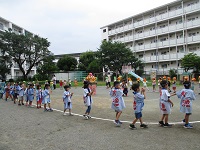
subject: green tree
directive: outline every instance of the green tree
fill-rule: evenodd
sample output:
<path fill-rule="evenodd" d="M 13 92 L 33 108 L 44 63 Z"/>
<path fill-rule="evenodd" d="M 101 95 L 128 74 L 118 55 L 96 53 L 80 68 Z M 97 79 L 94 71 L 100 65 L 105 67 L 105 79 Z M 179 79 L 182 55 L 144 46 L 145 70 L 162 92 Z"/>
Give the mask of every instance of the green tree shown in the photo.
<path fill-rule="evenodd" d="M 77 66 L 77 60 L 73 57 L 66 55 L 64 56 L 58 60 L 57 65 L 60 70 L 67 71 L 72 71 L 76 70 Z"/>
<path fill-rule="evenodd" d="M 169 73 L 170 78 L 177 77 L 177 70 L 175 69 L 171 69 L 170 68 Z"/>
<path fill-rule="evenodd" d="M 100 65 L 99 61 L 96 59 L 92 61 L 89 65 L 87 69 L 87 72 L 98 73 L 102 72 L 103 69 L 102 68 Z"/>
<path fill-rule="evenodd" d="M 24 35 L 20 34 L 20 35 L 13 33 L 11 29 L 9 29 L 9 31 L 4 32 L 1 34 L 0 35 L 0 42 L 3 46 L 5 51 L 13 61 L 17 63 L 21 72 L 22 72 L 24 80 L 25 79 L 27 79 L 27 77 L 31 71 L 31 69 L 35 66 L 36 66 L 44 60 L 44 58 L 50 55 L 50 50 L 49 52 L 48 48 L 50 45 L 50 44 L 47 39 L 39 37 L 40 36 L 34 35 L 34 36 L 30 34 Z"/>
<path fill-rule="evenodd" d="M 1 69 L 0 74 L 1 78 L 5 80 L 6 79 L 6 75 L 9 74 L 10 74 L 11 69 L 12 65 L 12 63 L 9 56 L 7 55 L 3 55 L 1 56 L 0 57 L 0 65 L 1 63 L 0 67 L 0 71 Z"/>
<path fill-rule="evenodd" d="M 51 73 L 59 70 L 58 69 L 58 68 L 55 62 L 53 62 L 55 59 L 54 55 L 52 54 L 44 58 L 43 62 L 39 65 L 37 69 L 37 73 L 42 75 L 43 77 L 45 74 L 45 78 L 43 79 L 49 78 Z"/>
<path fill-rule="evenodd" d="M 95 52 L 91 51 L 89 51 L 82 53 L 80 56 L 79 63 L 79 67 L 78 65 L 79 70 L 86 71 L 88 70 L 88 67 L 91 62 L 95 60 L 96 55 Z"/>
<path fill-rule="evenodd" d="M 134 70 L 134 72 L 140 76 L 142 76 L 142 75 L 144 72 L 144 63 L 139 59 L 133 55 L 132 54 L 129 58 L 129 65 L 131 65 Z"/>
<path fill-rule="evenodd" d="M 200 57 L 193 53 L 190 53 L 186 55 L 181 59 L 181 67 L 185 69 L 184 70 L 185 72 L 189 72 L 187 71 L 192 69 L 194 70 L 192 71 L 199 72 L 200 68 Z"/>
<path fill-rule="evenodd" d="M 97 52 L 97 55 L 101 65 L 104 67 L 108 66 L 110 70 L 112 70 L 120 73 L 121 75 L 122 73 L 122 66 L 124 65 L 128 65 L 130 62 L 130 57 L 133 56 L 133 52 L 128 48 L 126 46 L 124 43 L 116 42 L 112 43 L 111 41 L 103 41 L 99 48 Z"/>

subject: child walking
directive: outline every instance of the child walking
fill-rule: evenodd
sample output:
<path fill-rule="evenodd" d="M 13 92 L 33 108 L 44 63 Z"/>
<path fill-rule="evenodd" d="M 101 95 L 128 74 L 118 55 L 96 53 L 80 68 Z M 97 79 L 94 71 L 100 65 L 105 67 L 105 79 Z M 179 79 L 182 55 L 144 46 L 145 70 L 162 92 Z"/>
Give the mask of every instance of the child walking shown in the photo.
<path fill-rule="evenodd" d="M 63 81 L 61 79 L 59 82 L 60 86 L 60 90 L 64 89 L 63 88 Z"/>
<path fill-rule="evenodd" d="M 125 107 L 125 105 L 124 100 L 122 96 L 123 96 L 123 90 L 121 89 L 120 82 L 116 81 L 114 82 L 114 86 L 115 87 L 111 88 L 110 94 L 112 101 L 111 107 L 114 111 L 115 109 L 116 114 L 116 118 L 114 122 L 117 126 L 120 126 L 122 123 L 119 119 L 122 113 L 122 111 Z"/>
<path fill-rule="evenodd" d="M 30 87 L 27 89 L 27 99 L 29 103 L 29 107 L 33 107 L 32 103 L 34 99 L 34 87 L 33 89 L 34 85 L 32 83 L 28 86 Z"/>
<path fill-rule="evenodd" d="M 185 88 L 178 92 L 177 93 L 178 99 L 179 97 L 181 101 L 180 102 L 180 112 L 185 113 L 185 119 L 184 117 L 183 122 L 185 122 L 184 128 L 191 129 L 189 128 L 193 128 L 193 126 L 189 124 L 189 117 L 192 113 L 192 101 L 196 99 L 195 95 L 193 90 L 190 89 L 191 83 L 189 81 L 185 81 L 183 84 Z"/>
<path fill-rule="evenodd" d="M 176 77 L 173 77 L 172 88 L 175 94 L 176 90 Z"/>
<path fill-rule="evenodd" d="M 146 91 L 146 88 L 149 92 L 149 89 L 147 85 L 147 81 L 145 77 L 143 80 L 143 86 Z"/>
<path fill-rule="evenodd" d="M 90 119 L 92 117 L 90 115 L 92 103 L 93 103 L 92 97 L 93 91 L 89 88 L 90 84 L 88 81 L 84 81 L 84 87 L 83 85 L 84 91 L 84 96 L 83 94 L 84 103 L 87 108 L 87 109 L 84 115 L 82 116 L 86 119 Z"/>
<path fill-rule="evenodd" d="M 133 104 L 133 108 L 135 112 L 135 119 L 134 119 L 132 124 L 129 125 L 129 128 L 132 129 L 136 129 L 135 124 L 139 119 L 140 122 L 140 128 L 145 128 L 149 127 L 147 125 L 143 123 L 142 118 L 142 112 L 144 105 L 144 99 L 146 99 L 146 95 L 145 90 L 144 88 L 141 89 L 141 93 L 140 90 L 140 85 L 138 84 L 134 84 L 132 85 L 132 89 L 134 92 L 133 91 L 134 97 Z"/>
<path fill-rule="evenodd" d="M 159 121 L 159 125 L 165 127 L 171 127 L 172 125 L 168 123 L 168 117 L 171 112 L 171 106 L 172 108 L 174 104 L 173 103 L 170 99 L 170 96 L 173 96 L 177 94 L 175 93 L 174 93 L 170 95 L 170 93 L 168 91 L 168 82 L 166 80 L 162 80 L 160 83 L 160 84 L 162 88 L 160 94 L 160 105 L 161 115 L 162 113 L 161 121 Z"/>
<path fill-rule="evenodd" d="M 18 104 L 19 106 L 24 105 L 23 101 L 24 93 L 24 84 L 20 83 L 19 92 L 19 100 Z"/>
<path fill-rule="evenodd" d="M 51 102 L 50 97 L 50 93 L 51 95 L 52 91 L 50 91 L 50 85 L 49 84 L 45 84 L 45 89 L 42 93 L 42 102 L 44 105 L 44 112 L 50 111 L 51 112 L 54 110 L 52 109 L 50 104 Z M 47 109 L 46 105 L 48 104 L 49 109 Z"/>
<path fill-rule="evenodd" d="M 73 93 L 70 93 L 69 89 L 70 91 L 70 86 L 66 85 L 64 87 L 65 90 L 63 94 L 64 109 L 64 114 L 62 115 L 67 115 L 66 112 L 67 109 L 69 109 L 69 115 L 72 116 L 73 116 L 71 112 L 72 108 L 71 97 L 72 99 Z"/>
<path fill-rule="evenodd" d="M 37 107 L 38 109 L 41 108 L 42 96 L 42 90 L 40 85 L 37 85 L 36 90 L 36 97 Z"/>
<path fill-rule="evenodd" d="M 157 91 L 156 90 L 156 79 L 154 77 L 152 80 L 153 92 Z"/>

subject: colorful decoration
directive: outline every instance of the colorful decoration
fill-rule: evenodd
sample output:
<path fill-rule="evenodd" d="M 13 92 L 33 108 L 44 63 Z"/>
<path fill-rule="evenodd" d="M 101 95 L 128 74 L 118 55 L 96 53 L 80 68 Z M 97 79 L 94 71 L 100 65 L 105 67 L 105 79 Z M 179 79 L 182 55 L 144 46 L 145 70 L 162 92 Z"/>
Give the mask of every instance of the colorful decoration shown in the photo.
<path fill-rule="evenodd" d="M 94 77 L 92 73 L 89 73 L 87 77 L 86 76 L 85 80 L 90 82 L 91 83 L 95 83 L 96 79 L 95 75 Z"/>
<path fill-rule="evenodd" d="M 94 76 L 93 75 L 92 73 L 89 73 L 87 77 L 86 76 L 85 80 L 90 82 L 91 83 L 92 83 L 91 87 L 90 87 L 93 92 L 94 95 L 96 95 L 96 79 L 98 79 Z"/>
<path fill-rule="evenodd" d="M 121 82 L 122 78 L 122 76 L 119 76 L 117 79 L 117 81 Z"/>

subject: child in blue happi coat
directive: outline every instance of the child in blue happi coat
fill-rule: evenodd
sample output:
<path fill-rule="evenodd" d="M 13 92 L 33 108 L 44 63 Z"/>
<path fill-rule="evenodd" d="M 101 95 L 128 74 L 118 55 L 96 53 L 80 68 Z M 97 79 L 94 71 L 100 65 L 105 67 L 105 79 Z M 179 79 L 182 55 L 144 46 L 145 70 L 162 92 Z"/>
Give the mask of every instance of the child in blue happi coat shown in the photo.
<path fill-rule="evenodd" d="M 32 103 L 34 99 L 34 90 L 33 86 L 35 86 L 33 84 L 29 84 L 29 88 L 27 90 L 27 100 L 29 103 L 29 107 L 33 107 L 32 104 Z"/>
<path fill-rule="evenodd" d="M 134 119 L 132 124 L 129 125 L 129 128 L 132 129 L 136 129 L 135 124 L 139 119 L 141 125 L 140 126 L 141 128 L 145 128 L 149 127 L 147 125 L 143 123 L 142 118 L 142 112 L 144 105 L 144 100 L 146 97 L 145 89 L 143 87 L 140 91 L 140 85 L 137 83 L 136 83 L 132 85 L 132 90 L 134 91 L 133 94 L 134 94 L 133 107 L 135 114 L 135 119 Z"/>
<path fill-rule="evenodd" d="M 66 110 L 69 109 L 69 115 L 72 116 L 71 109 L 72 111 L 72 104 L 71 100 L 73 93 L 70 92 L 69 89 L 70 91 L 70 86 L 69 85 L 65 85 L 64 88 L 65 90 L 63 94 L 64 109 L 64 114 L 62 115 L 66 115 Z"/>
<path fill-rule="evenodd" d="M 42 93 L 42 102 L 44 105 L 44 112 L 48 111 L 52 112 L 54 110 L 52 109 L 50 103 L 51 105 L 50 93 L 51 95 L 52 91 L 50 91 L 50 85 L 49 84 L 45 84 L 45 89 Z M 47 109 L 46 105 L 48 104 L 49 109 Z"/>

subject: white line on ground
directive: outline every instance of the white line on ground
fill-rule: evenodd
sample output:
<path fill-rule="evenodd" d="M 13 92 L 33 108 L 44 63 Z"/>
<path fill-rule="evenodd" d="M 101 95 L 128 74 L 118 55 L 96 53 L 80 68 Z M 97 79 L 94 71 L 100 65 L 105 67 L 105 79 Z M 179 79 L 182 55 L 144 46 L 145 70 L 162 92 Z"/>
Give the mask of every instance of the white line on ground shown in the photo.
<path fill-rule="evenodd" d="M 115 121 L 111 119 L 107 119 L 95 117 L 92 116 L 92 119 L 100 120 L 113 122 Z M 158 121 L 157 123 L 153 122 L 145 122 L 146 124 L 153 125 L 158 125 Z M 170 124 L 176 125 L 179 124 L 183 124 L 183 122 L 171 122 Z M 79 114 L 72 113 L 74 114 L 72 115 L 83 117 L 83 115 Z M 200 121 L 193 121 L 189 123 L 193 124 L 196 123 L 200 123 Z M 55 111 L 64 113 L 63 112 L 62 110 L 54 109 L 53 110 Z M 133 123 L 130 121 L 122 121 L 120 122 L 127 123 Z M 139 123 L 138 121 L 137 123 Z"/>

